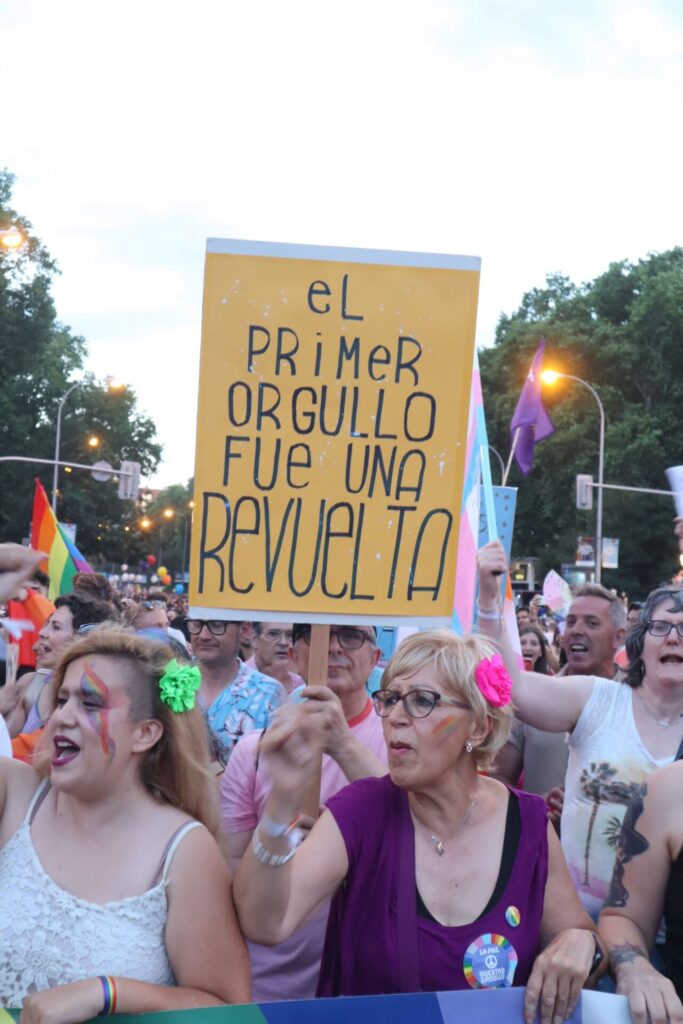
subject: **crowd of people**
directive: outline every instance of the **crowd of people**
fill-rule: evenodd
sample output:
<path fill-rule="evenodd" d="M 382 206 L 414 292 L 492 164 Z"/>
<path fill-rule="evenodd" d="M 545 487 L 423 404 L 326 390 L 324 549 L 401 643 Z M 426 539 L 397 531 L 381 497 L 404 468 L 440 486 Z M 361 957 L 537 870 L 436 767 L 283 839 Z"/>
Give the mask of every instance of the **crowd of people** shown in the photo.
<path fill-rule="evenodd" d="M 518 614 L 521 660 L 508 636 L 500 603 L 500 576 L 508 569 L 503 547 L 494 541 L 479 553 L 478 632 L 462 638 L 444 629 L 422 630 L 405 639 L 381 672 L 375 626 L 339 623 L 329 626 L 326 682 L 311 673 L 314 627 L 302 623 L 192 618 L 182 597 L 159 590 L 123 599 L 97 574 L 78 575 L 71 592 L 41 606 L 46 616 L 19 662 L 0 693 L 0 782 L 0 1007 L 22 1007 L 22 1024 L 75 1024 L 95 1016 L 270 1000 L 524 985 L 524 1020 L 555 1024 L 571 1015 L 583 986 L 606 985 L 608 970 L 637 1022 L 683 1022 L 683 827 L 677 808 L 683 750 L 683 589 L 659 588 L 628 615 L 621 600 L 595 583 L 576 587 L 561 635 L 536 598 Z M 42 585 L 39 552 L 0 544 L 0 602 L 20 601 Z"/>

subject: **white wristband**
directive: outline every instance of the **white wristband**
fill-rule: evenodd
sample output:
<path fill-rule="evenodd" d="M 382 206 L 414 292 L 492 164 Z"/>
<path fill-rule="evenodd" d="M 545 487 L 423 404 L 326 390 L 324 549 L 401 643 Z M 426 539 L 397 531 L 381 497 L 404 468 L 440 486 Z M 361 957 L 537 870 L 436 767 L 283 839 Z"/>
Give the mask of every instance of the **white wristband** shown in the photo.
<path fill-rule="evenodd" d="M 276 838 L 283 835 L 287 832 L 289 825 L 276 822 L 264 813 L 259 823 L 259 828 L 264 834 L 273 838 Z"/>
<path fill-rule="evenodd" d="M 278 855 L 271 852 L 263 845 L 258 837 L 258 827 L 254 832 L 252 838 L 252 847 L 254 855 L 259 862 L 270 867 L 278 867 L 282 866 L 292 859 L 296 851 L 298 844 L 291 835 L 286 836 L 291 847 L 287 853 Z"/>

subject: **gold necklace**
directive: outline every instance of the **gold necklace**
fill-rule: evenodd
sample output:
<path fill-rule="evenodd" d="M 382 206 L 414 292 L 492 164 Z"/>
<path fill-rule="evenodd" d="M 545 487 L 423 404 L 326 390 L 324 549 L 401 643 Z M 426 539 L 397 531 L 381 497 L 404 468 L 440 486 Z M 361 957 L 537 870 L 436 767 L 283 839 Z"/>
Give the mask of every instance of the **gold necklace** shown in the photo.
<path fill-rule="evenodd" d="M 477 788 L 466 812 L 454 832 L 452 838 L 463 828 L 469 818 L 474 806 L 479 790 Z M 435 848 L 436 853 L 441 857 L 444 853 L 445 848 L 442 840 L 434 834 L 430 834 L 430 838 Z"/>
<path fill-rule="evenodd" d="M 681 712 L 668 716 L 668 718 L 659 718 L 655 712 L 651 709 L 644 696 L 640 688 L 635 692 L 639 693 L 643 706 L 660 728 L 669 728 L 679 722 L 682 717 L 683 719 L 683 712 Z"/>

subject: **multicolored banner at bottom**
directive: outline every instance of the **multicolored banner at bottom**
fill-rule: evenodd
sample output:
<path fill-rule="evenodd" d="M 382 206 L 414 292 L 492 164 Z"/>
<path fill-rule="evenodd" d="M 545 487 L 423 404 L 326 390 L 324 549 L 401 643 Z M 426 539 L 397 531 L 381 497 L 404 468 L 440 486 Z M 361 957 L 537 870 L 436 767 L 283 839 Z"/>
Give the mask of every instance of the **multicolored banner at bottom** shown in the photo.
<path fill-rule="evenodd" d="M 116 1024 L 245 1024 L 416 1024 L 463 1024 L 521 1024 L 524 990 L 520 988 L 507 989 L 400 995 L 289 1001 L 137 1015 L 117 1015 Z M 597 992 L 583 992 L 575 1013 L 568 1019 L 573 1024 L 632 1024 L 626 997 Z M 20 1010 L 0 1010 L 0 1024 L 16 1024 Z"/>

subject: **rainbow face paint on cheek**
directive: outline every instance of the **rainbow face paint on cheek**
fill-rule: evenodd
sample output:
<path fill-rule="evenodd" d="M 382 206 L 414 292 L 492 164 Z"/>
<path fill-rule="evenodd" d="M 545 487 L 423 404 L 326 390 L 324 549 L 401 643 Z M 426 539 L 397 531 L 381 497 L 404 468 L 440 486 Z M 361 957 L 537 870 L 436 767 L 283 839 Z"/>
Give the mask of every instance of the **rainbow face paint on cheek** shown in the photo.
<path fill-rule="evenodd" d="M 108 687 L 89 664 L 85 662 L 83 674 L 81 678 L 80 688 L 84 699 L 94 699 L 101 700 L 103 706 L 98 710 L 86 709 L 86 717 L 93 730 L 98 734 L 104 756 L 108 758 L 108 764 L 110 764 L 115 754 L 116 745 L 109 735 L 108 719 L 110 700 L 110 692 Z"/>
<path fill-rule="evenodd" d="M 440 739 L 444 739 L 454 731 L 457 725 L 457 717 L 454 715 L 449 715 L 435 726 L 432 731 L 432 735 Z"/>

